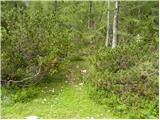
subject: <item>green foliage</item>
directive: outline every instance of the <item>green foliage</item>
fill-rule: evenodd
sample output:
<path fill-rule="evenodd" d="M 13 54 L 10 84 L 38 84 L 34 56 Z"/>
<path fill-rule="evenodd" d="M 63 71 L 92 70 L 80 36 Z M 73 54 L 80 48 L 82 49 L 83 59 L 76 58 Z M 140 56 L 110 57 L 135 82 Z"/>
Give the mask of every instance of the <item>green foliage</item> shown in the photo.
<path fill-rule="evenodd" d="M 118 30 L 118 45 L 115 49 L 105 48 L 107 1 L 91 1 L 87 2 L 73 1 L 58 1 L 56 12 L 54 6 L 56 1 L 30 1 L 28 7 L 21 1 L 2 1 L 1 27 L 2 59 L 2 80 L 6 82 L 10 80 L 16 81 L 20 81 L 30 77 L 32 78 L 20 84 L 24 87 L 18 88 L 9 86 L 8 88 L 2 88 L 2 114 L 3 118 L 10 118 L 14 117 L 19 118 L 28 116 L 34 113 L 41 118 L 63 118 L 67 117 L 86 118 L 90 117 L 99 118 L 157 118 L 159 114 L 158 111 L 158 56 L 158 6 L 157 1 L 143 1 L 139 2 L 135 1 L 129 2 L 119 1 Z M 33 83 L 33 77 L 39 70 L 43 70 L 42 75 L 47 71 L 40 83 L 36 86 L 32 86 L 24 88 L 25 82 Z M 114 2 L 111 2 L 110 37 L 110 46 L 112 41 L 112 27 L 114 8 Z M 52 68 L 48 70 L 55 58 L 59 58 L 56 67 Z M 89 3 L 92 2 L 91 14 L 89 12 Z M 87 29 L 90 21 L 92 30 Z"/>
<path fill-rule="evenodd" d="M 16 80 L 20 80 L 28 76 L 33 76 L 38 70 L 41 66 L 43 64 L 48 64 L 48 62 L 52 61 L 56 56 L 63 57 L 67 56 L 67 52 L 71 47 L 71 36 L 72 38 L 71 30 L 64 27 L 60 25 L 61 23 L 56 22 L 55 17 L 52 11 L 50 11 L 46 18 L 46 13 L 41 9 L 39 8 L 32 10 L 34 8 L 31 7 L 27 9 L 18 6 L 18 8 L 12 7 L 9 8 L 10 3 L 11 4 L 15 2 L 5 2 L 7 3 L 3 3 L 2 10 L 2 79 L 4 80 L 11 79 Z"/>
<path fill-rule="evenodd" d="M 119 44 L 123 44 L 133 42 L 134 39 L 133 38 L 138 35 L 145 39 L 145 38 L 152 39 L 153 33 L 158 32 L 157 27 L 158 29 L 158 22 L 157 22 L 159 17 L 157 13 L 158 13 L 158 6 L 157 1 L 149 1 L 151 2 L 143 1 L 139 2 L 135 1 L 129 2 L 131 1 L 122 1 L 120 2 L 119 19 L 119 27 L 118 25 L 119 30 L 118 35 L 119 33 Z"/>
<path fill-rule="evenodd" d="M 158 93 L 158 63 L 157 59 L 158 57 L 158 52 L 155 52 L 156 45 L 152 48 L 149 43 L 143 48 L 139 46 L 144 45 L 143 40 L 142 42 L 136 42 L 126 47 L 120 46 L 115 49 L 100 49 L 97 53 L 96 57 L 90 58 L 90 63 L 95 65 L 88 71 L 90 72 L 87 79 L 91 80 L 93 85 L 97 88 L 91 92 L 91 96 L 96 97 L 97 102 L 114 108 L 113 111 L 117 111 L 119 116 L 123 116 L 124 113 L 128 111 L 133 111 L 128 113 L 128 117 L 135 118 L 143 118 L 153 116 L 158 117 L 158 108 L 156 107 L 158 103 L 158 97 L 157 99 Z M 140 111 L 146 111 L 143 113 L 137 113 L 135 110 Z M 135 114 L 137 116 L 131 116 Z M 157 112 L 152 112 L 152 110 L 155 111 Z"/>
<path fill-rule="evenodd" d="M 75 87 L 67 85 L 64 81 L 57 78 L 57 80 L 58 81 L 47 84 L 42 84 L 31 89 L 23 89 L 23 92 L 19 90 L 20 91 L 18 91 L 12 95 L 9 91 L 2 91 L 5 98 L 2 99 L 2 118 L 26 118 L 26 117 L 31 115 L 35 115 L 42 119 L 47 118 L 64 118 L 62 119 L 68 118 L 72 118 L 76 116 L 76 118 L 92 118 L 90 117 L 99 118 L 103 118 L 108 117 L 106 118 L 112 117 L 112 113 L 111 115 L 108 110 L 107 112 L 104 107 L 96 103 L 92 100 L 89 97 L 87 90 L 91 88 L 88 85 L 82 86 Z M 11 100 L 10 102 L 6 104 L 6 100 L 8 99 L 8 96 L 10 96 L 16 100 L 17 100 L 16 103 L 11 104 Z M 38 94 L 36 94 L 36 97 L 32 97 L 27 94 L 31 91 L 35 93 L 34 90 L 36 90 Z M 23 96 L 24 92 L 28 97 Z M 16 95 L 18 97 L 15 99 Z M 21 101 L 24 100 L 24 102 Z"/>
<path fill-rule="evenodd" d="M 18 102 L 26 102 L 33 99 L 34 98 L 36 98 L 39 93 L 39 90 L 37 89 L 38 90 L 31 88 L 27 89 L 28 90 L 23 89 L 15 92 L 18 92 L 16 94 L 12 96 L 13 101 Z"/>
<path fill-rule="evenodd" d="M 111 108 L 115 115 L 121 118 L 157 118 L 159 114 L 158 111 L 158 50 L 158 33 L 154 26 L 158 26 L 158 24 L 152 19 L 153 13 L 156 17 L 157 9 L 156 9 L 150 13 L 150 11 L 147 11 L 146 6 L 153 7 L 152 5 L 156 6 L 156 2 L 152 2 L 151 4 L 143 3 L 138 5 L 133 12 L 132 10 L 126 11 L 126 6 L 120 8 L 119 23 L 119 45 L 116 49 L 104 48 L 102 47 L 97 50 L 97 54 L 92 56 L 88 59 L 90 62 L 88 69 L 89 73 L 88 74 L 87 79 L 90 80 L 95 88 L 90 91 L 91 98 L 102 104 Z M 134 4 L 129 2 L 122 3 L 128 7 L 130 7 L 130 4 Z M 135 12 L 136 10 L 138 13 L 139 6 L 141 9 L 137 16 Z M 124 14 L 126 16 L 123 18 Z"/>

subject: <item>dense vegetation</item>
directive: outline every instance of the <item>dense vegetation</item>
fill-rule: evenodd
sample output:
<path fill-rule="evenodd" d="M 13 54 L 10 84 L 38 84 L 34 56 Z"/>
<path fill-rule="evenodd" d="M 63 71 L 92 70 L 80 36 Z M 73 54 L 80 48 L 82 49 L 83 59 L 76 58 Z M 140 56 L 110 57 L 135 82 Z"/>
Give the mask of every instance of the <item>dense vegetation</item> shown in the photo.
<path fill-rule="evenodd" d="M 109 47 L 105 46 L 106 35 L 107 11 L 108 1 L 49 1 L 45 2 L 39 1 L 17 1 L 11 2 L 3 1 L 1 4 L 1 56 L 2 60 L 1 73 L 1 84 L 2 118 L 24 118 L 31 115 L 35 115 L 41 118 L 87 118 L 91 117 L 98 118 L 158 118 L 159 114 L 158 69 L 159 65 L 158 46 L 158 18 L 158 1 L 137 1 L 131 2 L 123 1 L 119 1 L 118 25 L 118 43 L 115 49 L 111 48 L 113 33 L 114 2 L 111 1 L 110 12 L 110 36 Z"/>

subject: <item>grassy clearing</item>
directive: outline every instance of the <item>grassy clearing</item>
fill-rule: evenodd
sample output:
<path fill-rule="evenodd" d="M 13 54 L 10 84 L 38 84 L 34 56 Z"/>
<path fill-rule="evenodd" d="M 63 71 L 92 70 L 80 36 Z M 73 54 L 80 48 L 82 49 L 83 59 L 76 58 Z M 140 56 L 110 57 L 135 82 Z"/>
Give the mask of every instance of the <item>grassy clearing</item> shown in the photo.
<path fill-rule="evenodd" d="M 62 89 L 57 89 L 58 84 L 49 84 L 46 87 L 42 88 L 40 94 L 35 98 L 27 102 L 23 102 L 11 103 L 11 100 L 8 104 L 7 99 L 2 100 L 2 111 L 1 109 L 2 114 L 2 118 L 24 118 L 28 116 L 34 115 L 39 117 L 40 118 L 88 118 L 92 117 L 97 118 L 111 118 L 111 113 L 110 115 L 109 110 L 105 109 L 103 106 L 96 103 L 92 100 L 90 98 L 87 92 L 89 88 L 89 86 L 85 85 L 77 85 L 71 86 L 63 83 L 65 82 L 63 81 L 60 82 L 56 82 L 64 85 L 60 88 Z M 53 90 L 54 87 L 54 92 Z"/>
<path fill-rule="evenodd" d="M 64 75 L 62 72 L 58 73 L 51 77 L 47 77 L 43 83 L 35 87 L 19 90 L 12 90 L 2 89 L 2 108 L 1 112 L 2 114 L 2 118 L 25 118 L 32 115 L 37 116 L 44 119 L 51 118 L 92 118 L 90 117 L 97 118 L 113 118 L 112 114 L 111 114 L 109 109 L 107 109 L 104 106 L 97 103 L 92 99 L 89 97 L 91 97 L 89 93 L 93 88 L 88 84 L 84 84 L 83 77 L 86 77 L 81 75 L 80 71 L 86 68 L 87 62 L 88 61 L 82 61 L 72 60 L 72 62 L 69 66 L 70 72 L 74 72 L 74 77 L 76 77 L 76 84 L 71 85 L 70 86 L 69 81 L 66 80 Z"/>

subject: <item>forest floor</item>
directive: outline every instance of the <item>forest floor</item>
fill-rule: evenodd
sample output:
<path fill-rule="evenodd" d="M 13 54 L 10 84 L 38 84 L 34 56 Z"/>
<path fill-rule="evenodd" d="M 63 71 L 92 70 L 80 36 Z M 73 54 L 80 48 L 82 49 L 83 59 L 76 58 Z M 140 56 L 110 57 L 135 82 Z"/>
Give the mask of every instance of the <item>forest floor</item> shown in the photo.
<path fill-rule="evenodd" d="M 12 92 L 8 94 L 8 92 L 6 89 L 2 89 L 2 93 L 4 93 L 2 99 L 2 107 L 1 111 L 2 115 L 2 118 L 25 118 L 29 116 L 36 116 L 39 118 L 45 119 L 50 118 L 113 118 L 112 114 L 111 114 L 109 109 L 107 109 L 104 106 L 97 103 L 92 99 L 90 98 L 89 93 L 89 89 L 93 88 L 87 84 L 85 84 L 82 82 L 78 82 L 78 81 L 73 83 L 73 81 L 76 81 L 73 75 L 80 74 L 81 67 L 74 70 L 76 71 L 71 71 L 71 75 L 68 77 L 72 77 L 70 81 L 63 78 L 61 73 L 56 74 L 54 77 L 54 82 L 46 83 L 44 83 L 36 87 L 22 90 L 16 91 L 16 93 Z M 33 93 L 34 91 L 36 95 L 31 96 L 27 94 Z M 29 100 L 27 102 L 25 96 L 28 95 Z M 75 61 L 75 65 L 73 62 L 73 66 L 79 65 Z M 82 63 L 82 66 L 86 65 L 84 64 Z M 16 100 L 18 102 L 13 102 Z M 23 96 L 20 98 L 18 97 Z"/>
<path fill-rule="evenodd" d="M 59 94 L 55 95 L 54 93 L 49 95 L 50 94 L 42 95 L 49 91 L 53 89 L 51 86 L 48 86 L 43 92 L 40 96 L 29 102 L 23 103 L 17 102 L 19 103 L 14 104 L 6 105 L 2 107 L 2 118 L 24 118 L 28 116 L 37 116 L 40 118 L 92 118 L 90 117 L 97 118 L 111 118 L 111 115 L 109 114 L 109 110 L 104 109 L 104 107 L 96 103 L 90 99 L 86 91 L 86 86 L 77 87 L 65 86 Z"/>

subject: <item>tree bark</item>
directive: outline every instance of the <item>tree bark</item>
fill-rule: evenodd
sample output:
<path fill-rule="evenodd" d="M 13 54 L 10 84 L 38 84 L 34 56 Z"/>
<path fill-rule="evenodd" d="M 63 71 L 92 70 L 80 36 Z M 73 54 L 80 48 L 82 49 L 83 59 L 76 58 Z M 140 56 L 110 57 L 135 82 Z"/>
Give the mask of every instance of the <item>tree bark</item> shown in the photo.
<path fill-rule="evenodd" d="M 89 1 L 89 9 L 88 22 L 88 28 L 90 32 L 92 29 L 91 23 L 92 25 L 91 20 L 92 8 L 92 1 Z"/>
<path fill-rule="evenodd" d="M 54 12 L 55 16 L 56 16 L 58 4 L 58 1 L 56 0 L 54 2 Z"/>
<path fill-rule="evenodd" d="M 105 1 L 103 1 L 102 4 L 102 9 L 101 14 L 99 19 L 100 23 L 103 17 L 105 12 L 104 11 L 105 7 L 104 9 L 105 3 Z"/>
<path fill-rule="evenodd" d="M 114 14 L 113 27 L 113 35 L 112 44 L 112 48 L 115 48 L 117 45 L 117 38 L 118 24 L 118 0 L 115 0 L 115 7 Z"/>
<path fill-rule="evenodd" d="M 24 0 L 25 6 L 28 7 L 29 5 L 29 0 Z"/>
<path fill-rule="evenodd" d="M 106 38 L 106 47 L 110 46 L 109 45 L 109 40 L 110 26 L 110 0 L 108 0 L 108 8 L 107 21 L 107 25 Z"/>

